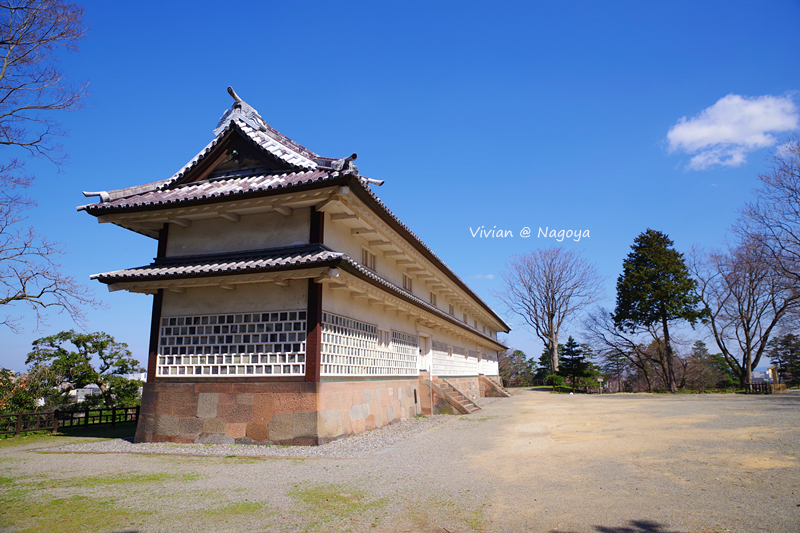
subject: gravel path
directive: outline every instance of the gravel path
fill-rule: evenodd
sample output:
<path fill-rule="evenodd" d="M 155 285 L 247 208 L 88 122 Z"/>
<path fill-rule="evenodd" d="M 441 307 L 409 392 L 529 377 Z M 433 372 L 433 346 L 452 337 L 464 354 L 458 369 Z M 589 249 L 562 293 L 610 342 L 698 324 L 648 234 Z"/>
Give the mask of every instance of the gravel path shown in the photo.
<path fill-rule="evenodd" d="M 776 533 L 800 531 L 800 393 L 763 396 L 723 395 L 562 395 L 522 390 L 513 397 L 484 404 L 484 410 L 465 416 L 419 418 L 318 447 L 291 448 L 250 446 L 134 444 L 121 440 L 90 441 L 47 449 L 41 443 L 0 449 L 0 532 L 76 529 L 115 533 L 222 532 L 261 531 L 275 532 L 489 533 L 546 532 L 591 533 Z"/>
<path fill-rule="evenodd" d="M 319 446 L 273 446 L 236 444 L 232 445 L 203 444 L 145 443 L 132 444 L 132 439 L 115 439 L 46 448 L 47 452 L 160 454 L 195 456 L 312 458 L 353 458 L 386 451 L 389 447 L 418 433 L 430 430 L 452 419 L 449 415 L 438 415 L 430 417 L 421 417 L 403 421 L 362 434 L 349 437 Z"/>

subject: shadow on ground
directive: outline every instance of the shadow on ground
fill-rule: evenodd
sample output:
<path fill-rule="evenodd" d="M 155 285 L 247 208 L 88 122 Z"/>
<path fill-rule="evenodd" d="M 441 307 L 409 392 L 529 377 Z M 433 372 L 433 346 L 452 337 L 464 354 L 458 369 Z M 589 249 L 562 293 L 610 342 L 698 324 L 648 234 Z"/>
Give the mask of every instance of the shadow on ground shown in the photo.
<path fill-rule="evenodd" d="M 646 520 L 631 520 L 627 526 L 593 526 L 594 530 L 600 533 L 677 533 L 679 532 L 667 529 L 666 525 L 654 521 Z M 550 532 L 555 533 L 555 529 Z"/>

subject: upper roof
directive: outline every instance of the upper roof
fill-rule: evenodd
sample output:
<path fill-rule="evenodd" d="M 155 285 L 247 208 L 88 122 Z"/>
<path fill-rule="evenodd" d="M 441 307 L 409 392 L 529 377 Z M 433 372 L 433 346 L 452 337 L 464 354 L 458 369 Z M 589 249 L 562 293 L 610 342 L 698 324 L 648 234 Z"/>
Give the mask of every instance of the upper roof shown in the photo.
<path fill-rule="evenodd" d="M 100 196 L 100 202 L 77 207 L 95 216 L 140 212 L 227 201 L 244 197 L 262 197 L 302 189 L 324 187 L 341 184 L 348 186 L 377 214 L 504 326 L 508 325 L 489 307 L 413 232 L 381 201 L 370 187 L 370 183 L 382 183 L 359 175 L 358 167 L 353 164 L 356 154 L 340 159 L 322 157 L 285 136 L 267 124 L 257 111 L 246 103 L 229 86 L 228 91 L 234 99 L 233 105 L 223 115 L 214 131 L 215 138 L 182 168 L 168 179 L 128 188 L 84 194 L 88 196 Z"/>

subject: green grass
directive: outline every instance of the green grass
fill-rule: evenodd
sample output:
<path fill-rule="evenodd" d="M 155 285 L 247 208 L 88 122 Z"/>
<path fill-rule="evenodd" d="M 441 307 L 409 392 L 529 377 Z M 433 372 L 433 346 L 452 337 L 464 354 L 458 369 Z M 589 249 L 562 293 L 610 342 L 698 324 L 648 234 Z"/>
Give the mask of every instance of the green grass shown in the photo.
<path fill-rule="evenodd" d="M 206 515 L 211 515 L 219 519 L 232 518 L 257 513 L 262 516 L 271 516 L 275 513 L 268 513 L 264 514 L 259 512 L 267 505 L 266 502 L 255 502 L 246 501 L 233 503 L 220 507 L 206 509 L 201 512 Z"/>
<path fill-rule="evenodd" d="M 470 418 L 466 416 L 461 416 L 459 420 L 471 422 L 484 422 L 498 417 L 495 416 L 485 416 L 477 418 Z"/>
<path fill-rule="evenodd" d="M 75 442 L 75 438 L 108 439 L 134 437 L 137 422 L 118 423 L 114 429 L 109 425 L 82 427 L 75 427 L 63 428 L 54 436 L 51 431 L 29 432 L 16 437 L 12 435 L 0 435 L 0 449 L 33 444 L 42 444 L 48 446 L 56 446 Z"/>
<path fill-rule="evenodd" d="M 85 488 L 109 485 L 153 483 L 161 483 L 167 481 L 191 481 L 199 478 L 198 474 L 173 474 L 160 472 L 162 473 L 138 474 L 116 474 L 104 476 L 81 477 L 77 477 L 61 479 L 49 479 L 45 481 L 36 482 L 35 486 L 39 488 L 50 489 L 77 487 Z"/>
<path fill-rule="evenodd" d="M 374 516 L 375 512 L 388 504 L 388 498 L 372 499 L 367 492 L 348 485 L 331 483 L 297 485 L 288 495 L 303 505 L 306 515 L 314 519 L 306 525 L 308 531 L 316 531 L 326 522 L 365 519 L 376 525 L 378 518 L 371 522 L 370 517 Z"/>

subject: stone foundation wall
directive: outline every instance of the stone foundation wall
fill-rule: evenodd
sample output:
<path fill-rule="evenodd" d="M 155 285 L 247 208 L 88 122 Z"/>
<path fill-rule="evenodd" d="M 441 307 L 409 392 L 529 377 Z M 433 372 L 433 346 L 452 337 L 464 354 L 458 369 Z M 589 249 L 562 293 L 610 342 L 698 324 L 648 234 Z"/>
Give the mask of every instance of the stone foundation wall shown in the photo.
<path fill-rule="evenodd" d="M 485 397 L 500 396 L 495 390 L 481 382 L 480 385 L 481 397 Z M 501 387 L 503 386 L 502 379 L 498 376 L 488 375 L 483 376 L 489 380 L 495 383 Z"/>
<path fill-rule="evenodd" d="M 135 442 L 280 444 L 285 445 L 316 445 L 373 429 L 417 415 L 417 406 L 414 402 L 414 392 L 418 387 L 417 379 L 405 380 L 319 383 L 293 382 L 230 383 L 181 383 L 159 382 L 145 384 Z"/>
<path fill-rule="evenodd" d="M 324 382 L 319 384 L 319 420 L 318 433 L 320 441 L 330 441 L 339 437 L 361 433 L 412 417 L 421 412 L 419 401 L 419 383 L 417 378 L 402 380 L 350 382 Z M 415 403 L 415 391 L 417 391 L 417 400 Z"/>
<path fill-rule="evenodd" d="M 477 376 L 465 377 L 455 377 L 441 376 L 440 379 L 445 379 L 464 396 L 474 401 L 482 397 L 479 379 Z"/>

